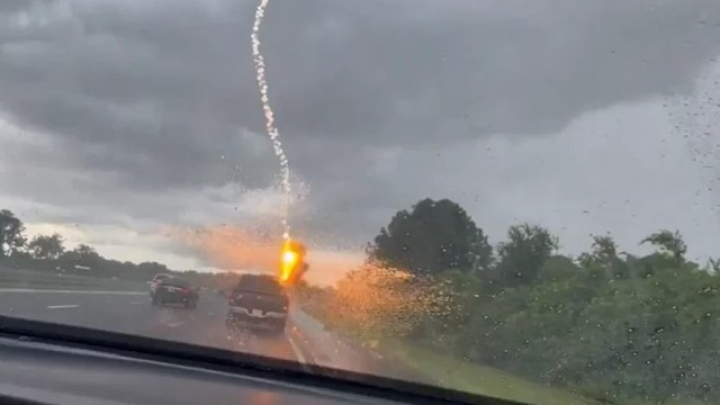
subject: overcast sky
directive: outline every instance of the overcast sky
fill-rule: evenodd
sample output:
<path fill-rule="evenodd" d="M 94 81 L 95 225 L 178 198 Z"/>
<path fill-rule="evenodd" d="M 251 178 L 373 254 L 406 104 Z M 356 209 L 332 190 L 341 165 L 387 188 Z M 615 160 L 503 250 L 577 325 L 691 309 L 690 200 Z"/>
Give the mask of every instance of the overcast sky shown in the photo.
<path fill-rule="evenodd" d="M 612 232 L 625 249 L 634 250 L 642 237 L 660 228 L 680 228 L 694 256 L 720 255 L 720 193 L 713 189 L 720 175 L 716 151 L 720 135 L 720 2 L 713 0 L 557 0 L 538 2 L 514 0 L 272 0 L 261 35 L 273 107 L 301 201 L 295 206 L 293 231 L 320 251 L 354 249 L 372 238 L 394 213 L 424 197 L 455 199 L 496 242 L 501 241 L 508 226 L 525 220 L 549 227 L 560 236 L 564 252 L 576 253 L 590 245 L 589 234 Z M 218 266 L 205 255 L 170 234 L 180 229 L 225 226 L 245 228 L 277 224 L 281 201 L 274 189 L 279 167 L 266 134 L 252 63 L 249 37 L 256 1 L 241 0 L 0 0 L 0 203 L 25 220 L 31 233 L 61 231 L 71 243 L 90 242 L 106 255 L 125 260 L 161 260 L 176 268 Z"/>

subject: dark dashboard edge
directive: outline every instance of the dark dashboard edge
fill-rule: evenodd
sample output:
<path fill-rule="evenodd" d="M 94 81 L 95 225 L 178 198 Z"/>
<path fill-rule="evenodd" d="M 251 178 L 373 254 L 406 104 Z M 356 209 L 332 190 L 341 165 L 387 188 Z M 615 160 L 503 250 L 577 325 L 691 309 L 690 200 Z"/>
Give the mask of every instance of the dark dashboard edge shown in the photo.
<path fill-rule="evenodd" d="M 465 393 L 411 382 L 311 365 L 311 372 L 306 371 L 300 363 L 252 354 L 165 340 L 81 327 L 8 317 L 0 315 L 0 334 L 17 339 L 33 339 L 39 342 L 110 353 L 123 356 L 234 374 L 245 374 L 270 380 L 281 380 L 285 382 L 396 401 L 425 404 L 524 405 L 517 402 Z"/>

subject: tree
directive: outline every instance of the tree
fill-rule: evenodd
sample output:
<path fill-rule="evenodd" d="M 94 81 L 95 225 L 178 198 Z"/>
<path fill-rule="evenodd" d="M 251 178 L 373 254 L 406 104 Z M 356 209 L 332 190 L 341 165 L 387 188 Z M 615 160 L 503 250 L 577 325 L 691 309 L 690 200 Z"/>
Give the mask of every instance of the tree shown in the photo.
<path fill-rule="evenodd" d="M 49 236 L 45 235 L 38 235 L 30 242 L 28 246 L 34 258 L 42 260 L 56 260 L 64 253 L 64 241 L 61 235 L 57 233 Z"/>
<path fill-rule="evenodd" d="M 547 259 L 539 271 L 538 277 L 543 281 L 561 281 L 577 275 L 579 270 L 579 268 L 570 257 L 559 255 L 554 255 Z"/>
<path fill-rule="evenodd" d="M 95 249 L 88 245 L 84 244 L 80 244 L 72 251 L 77 254 L 80 259 L 93 259 L 99 256 Z"/>
<path fill-rule="evenodd" d="M 590 253 L 586 252 L 580 255 L 579 260 L 584 267 L 602 276 L 597 280 L 615 278 L 613 279 L 628 278 L 631 276 L 629 267 L 626 262 L 619 257 L 617 244 L 611 235 L 594 235 Z"/>
<path fill-rule="evenodd" d="M 369 247 L 369 252 L 371 259 L 388 266 L 406 270 L 416 275 L 436 275 L 445 270 L 458 269 L 466 272 L 474 269 L 487 270 L 492 261 L 492 249 L 485 234 L 476 225 L 463 208 L 456 203 L 447 199 L 437 201 L 425 199 L 418 202 L 411 211 L 403 210 L 396 213 L 387 227 L 382 229 L 380 233 Z"/>
<path fill-rule="evenodd" d="M 102 258 L 93 247 L 85 244 L 80 244 L 72 250 L 64 252 L 59 259 L 66 265 L 70 267 L 77 265 L 87 266 L 93 268 L 97 267 Z"/>
<path fill-rule="evenodd" d="M 617 245 L 613 238 L 609 235 L 601 236 L 596 234 L 593 238 L 592 248 L 593 256 L 597 259 L 602 261 L 606 261 L 613 260 L 618 257 Z"/>
<path fill-rule="evenodd" d="M 526 284 L 535 281 L 541 268 L 559 247 L 558 238 L 550 233 L 547 229 L 537 226 L 527 224 L 511 226 L 508 231 L 508 241 L 500 244 L 498 251 L 499 261 L 496 268 L 493 281 L 502 286 L 513 286 Z"/>
<path fill-rule="evenodd" d="M 709 258 L 708 261 L 708 265 L 707 267 L 711 272 L 715 274 L 720 273 L 720 259 Z"/>
<path fill-rule="evenodd" d="M 20 248 L 25 244 L 26 240 L 23 235 L 25 229 L 22 221 L 18 218 L 10 211 L 6 209 L 0 210 L 0 259 L 9 256 Z"/>
<path fill-rule="evenodd" d="M 618 257 L 617 245 L 611 235 L 593 235 L 592 237 L 591 252 L 583 252 L 579 257 L 579 261 L 585 266 L 589 266 L 594 263 L 607 263 Z"/>
<path fill-rule="evenodd" d="M 687 246 L 680 235 L 679 231 L 672 232 L 668 230 L 662 230 L 652 234 L 642 240 L 640 244 L 649 243 L 660 248 L 661 252 L 671 254 L 675 260 L 679 263 L 684 261 L 684 256 L 687 251 Z"/>

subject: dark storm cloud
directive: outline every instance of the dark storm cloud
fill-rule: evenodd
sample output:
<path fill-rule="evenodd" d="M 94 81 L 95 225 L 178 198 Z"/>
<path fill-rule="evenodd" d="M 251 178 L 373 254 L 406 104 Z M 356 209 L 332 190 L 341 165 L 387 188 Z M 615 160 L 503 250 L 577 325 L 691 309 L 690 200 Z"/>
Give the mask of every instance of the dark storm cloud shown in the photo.
<path fill-rule="evenodd" d="M 392 146 L 428 149 L 490 134 L 509 133 L 537 136 L 559 131 L 580 113 L 626 101 L 690 90 L 694 76 L 720 49 L 720 2 L 709 0 L 679 1 L 556 1 L 532 4 L 525 1 L 431 0 L 324 0 L 271 1 L 262 35 L 272 101 L 292 166 L 312 187 L 305 208 L 309 219 L 299 226 L 331 232 L 373 222 L 426 193 L 426 186 L 409 167 L 374 173 L 375 155 Z M 179 188 L 191 193 L 205 186 L 219 186 L 233 179 L 251 187 L 267 187 L 277 168 L 275 157 L 260 135 L 264 130 L 250 53 L 249 37 L 255 1 L 96 1 L 0 2 L 0 109 L 23 127 L 53 135 L 63 165 L 107 178 L 126 194 L 160 192 Z"/>
<path fill-rule="evenodd" d="M 394 2 L 390 11 L 391 2 L 371 1 L 339 5 L 331 1 L 309 12 L 303 1 L 278 9 L 265 44 L 276 63 L 269 67 L 274 77 L 294 77 L 284 69 L 283 60 L 317 74 L 296 82 L 307 87 L 286 92 L 276 88 L 278 111 L 287 126 L 302 132 L 339 137 L 361 137 L 362 141 L 417 143 L 446 136 L 469 137 L 492 133 L 538 133 L 558 131 L 574 117 L 585 111 L 648 96 L 688 90 L 699 68 L 709 61 L 720 45 L 720 3 L 709 1 L 681 2 L 551 2 L 541 8 L 528 7 L 527 2 L 443 2 L 448 10 L 434 18 L 420 8 L 430 6 L 430 2 Z M 321 24 L 323 16 L 340 7 L 334 25 L 341 27 L 339 40 L 317 38 L 310 43 L 297 27 Z M 449 132 L 447 126 L 454 121 L 461 122 L 461 131 Z M 282 54 L 286 49 L 303 50 L 297 58 Z"/>

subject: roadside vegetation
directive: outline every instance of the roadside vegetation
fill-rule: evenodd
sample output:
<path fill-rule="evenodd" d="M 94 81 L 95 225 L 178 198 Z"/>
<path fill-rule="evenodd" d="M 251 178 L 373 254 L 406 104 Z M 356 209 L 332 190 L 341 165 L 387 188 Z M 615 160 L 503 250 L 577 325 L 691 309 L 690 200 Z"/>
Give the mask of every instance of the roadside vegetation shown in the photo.
<path fill-rule="evenodd" d="M 533 403 L 577 403 L 572 397 L 561 400 L 546 388 L 554 386 L 598 402 L 615 404 L 690 403 L 720 400 L 720 282 L 718 262 L 698 263 L 686 259 L 687 246 L 678 230 L 652 230 L 639 244 L 655 247 L 651 254 L 636 255 L 618 247 L 610 234 L 593 236 L 587 251 L 575 257 L 559 254 L 561 241 L 548 229 L 528 223 L 509 227 L 505 240 L 492 246 L 484 232 L 456 202 L 424 199 L 410 209 L 399 211 L 368 246 L 367 265 L 350 274 L 334 288 L 305 287 L 302 295 L 307 309 L 337 331 L 354 337 L 387 356 L 410 363 L 419 371 L 434 377 L 437 382 L 453 388 L 521 399 L 534 398 Z"/>

